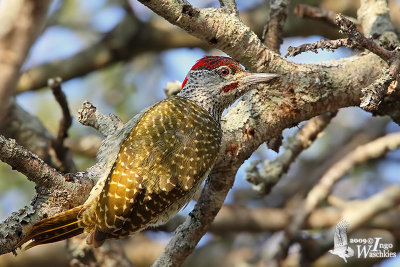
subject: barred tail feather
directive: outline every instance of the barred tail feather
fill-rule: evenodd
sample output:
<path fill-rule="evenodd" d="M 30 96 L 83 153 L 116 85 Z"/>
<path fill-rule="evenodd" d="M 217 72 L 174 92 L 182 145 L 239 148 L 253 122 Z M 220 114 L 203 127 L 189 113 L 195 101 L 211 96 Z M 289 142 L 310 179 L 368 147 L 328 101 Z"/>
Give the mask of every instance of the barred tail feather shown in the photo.
<path fill-rule="evenodd" d="M 79 206 L 61 213 L 49 218 L 44 219 L 40 221 L 28 229 L 26 234 L 24 238 L 15 246 L 18 247 L 31 240 L 32 240 L 26 247 L 25 245 L 24 251 L 37 245 L 55 242 L 63 240 L 83 233 L 84 229 L 79 224 L 80 220 L 77 218 L 79 214 L 82 210 L 84 206 Z"/>

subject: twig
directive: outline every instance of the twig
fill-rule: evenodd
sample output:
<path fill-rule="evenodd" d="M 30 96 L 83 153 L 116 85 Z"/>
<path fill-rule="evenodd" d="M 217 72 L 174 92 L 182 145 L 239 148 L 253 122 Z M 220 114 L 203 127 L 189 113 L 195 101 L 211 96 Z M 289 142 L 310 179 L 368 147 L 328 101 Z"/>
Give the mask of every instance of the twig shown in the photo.
<path fill-rule="evenodd" d="M 268 194 L 272 188 L 280 179 L 284 173 L 288 170 L 290 165 L 302 151 L 309 147 L 312 143 L 325 128 L 336 114 L 336 112 L 329 112 L 311 119 L 297 132 L 295 136 L 288 140 L 285 145 L 285 152 L 279 156 L 272 162 L 265 162 L 262 171 L 258 170 L 255 166 L 258 162 L 253 162 L 250 168 L 246 169 L 247 174 L 246 179 L 249 182 L 253 184 L 253 188 L 260 194 Z"/>
<path fill-rule="evenodd" d="M 78 120 L 81 124 L 92 127 L 98 131 L 105 136 L 107 136 L 113 133 L 118 129 L 122 127 L 122 122 L 116 115 L 112 114 L 107 116 L 97 111 L 97 108 L 89 102 L 85 101 L 82 106 L 82 107 L 78 112 Z"/>
<path fill-rule="evenodd" d="M 317 185 L 309 192 L 305 202 L 305 213 L 308 214 L 317 207 L 319 203 L 325 199 L 331 191 L 334 184 L 345 174 L 356 166 L 369 160 L 378 158 L 384 155 L 386 152 L 397 149 L 400 145 L 400 133 L 392 133 L 364 145 L 360 146 L 352 152 L 347 155 L 341 160 L 330 168 L 321 179 Z"/>
<path fill-rule="evenodd" d="M 237 7 L 236 1 L 234 0 L 219 0 L 221 8 L 223 8 L 226 12 L 234 14 L 238 17 L 239 17 L 239 13 Z"/>
<path fill-rule="evenodd" d="M 48 85 L 51 89 L 55 98 L 59 104 L 61 108 L 63 117 L 60 121 L 58 132 L 57 136 L 53 143 L 53 146 L 57 156 L 60 161 L 63 162 L 66 155 L 67 150 L 64 145 L 64 141 L 67 136 L 68 138 L 68 130 L 72 124 L 72 117 L 68 105 L 66 97 L 61 88 L 62 79 L 59 77 L 55 77 L 57 78 L 52 78 L 48 80 Z"/>
<path fill-rule="evenodd" d="M 317 49 L 325 49 L 329 51 L 333 51 L 338 48 L 344 46 L 344 47 L 353 48 L 361 48 L 361 46 L 360 46 L 350 38 L 346 38 L 344 39 L 332 40 L 328 40 L 322 39 L 319 41 L 308 44 L 304 44 L 297 47 L 288 46 L 288 51 L 285 57 L 292 57 L 300 54 L 304 52 L 311 51 L 315 53 L 318 53 Z"/>
<path fill-rule="evenodd" d="M 336 18 L 336 22 L 343 32 L 351 36 L 361 46 L 367 49 L 380 57 L 389 64 L 389 71 L 385 70 L 383 75 L 371 85 L 362 90 L 363 94 L 360 106 L 368 111 L 372 111 L 377 109 L 383 97 L 387 92 L 389 85 L 396 79 L 400 72 L 400 49 L 397 49 L 390 51 L 379 45 L 369 38 L 366 38 L 356 27 L 353 22 L 343 16 L 340 13 Z"/>
<path fill-rule="evenodd" d="M 270 11 L 269 20 L 267 24 L 265 25 L 263 33 L 264 44 L 270 49 L 275 52 L 279 53 L 280 46 L 283 41 L 282 36 L 283 32 L 283 28 L 287 17 L 288 7 L 289 0 L 271 0 L 270 3 Z"/>
<path fill-rule="evenodd" d="M 363 47 L 369 50 L 377 55 L 386 61 L 390 60 L 390 59 L 393 54 L 393 53 L 380 46 L 371 39 L 370 38 L 366 38 L 357 28 L 354 23 L 341 14 L 336 15 L 336 23 L 345 34 L 349 35 L 354 38 L 355 41 L 357 42 Z"/>
<path fill-rule="evenodd" d="M 268 48 L 276 53 L 280 53 L 280 47 L 283 42 L 283 28 L 285 24 L 287 17 L 288 8 L 289 0 L 270 0 L 270 10 L 269 19 L 268 23 L 264 26 L 262 38 L 264 40 L 263 42 L 266 46 Z M 279 152 L 279 148 L 282 144 L 282 133 L 281 133 L 269 139 L 266 143 L 267 147 L 273 150 L 278 153 Z"/>
<path fill-rule="evenodd" d="M 295 6 L 294 13 L 301 18 L 307 18 L 319 20 L 323 21 L 331 25 L 332 25 L 336 26 L 336 22 L 335 20 L 337 13 L 333 11 L 327 10 L 323 8 L 315 7 L 309 5 L 303 4 L 302 4 Z M 356 24 L 360 24 L 359 23 L 356 18 L 346 17 L 351 21 Z"/>

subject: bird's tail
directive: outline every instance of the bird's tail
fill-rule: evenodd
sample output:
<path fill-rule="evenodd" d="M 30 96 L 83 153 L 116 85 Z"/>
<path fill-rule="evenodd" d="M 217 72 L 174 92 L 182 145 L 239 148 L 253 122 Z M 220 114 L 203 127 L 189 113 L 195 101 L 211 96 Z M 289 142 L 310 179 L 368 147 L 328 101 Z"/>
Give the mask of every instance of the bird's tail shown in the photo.
<path fill-rule="evenodd" d="M 82 210 L 84 206 L 79 206 L 61 213 L 49 218 L 44 219 L 35 224 L 27 230 L 27 232 L 23 239 L 15 246 L 18 247 L 31 240 L 33 240 L 25 246 L 24 251 L 37 245 L 55 242 L 63 240 L 83 233 L 84 229 L 83 227 L 79 225 L 78 215 Z"/>

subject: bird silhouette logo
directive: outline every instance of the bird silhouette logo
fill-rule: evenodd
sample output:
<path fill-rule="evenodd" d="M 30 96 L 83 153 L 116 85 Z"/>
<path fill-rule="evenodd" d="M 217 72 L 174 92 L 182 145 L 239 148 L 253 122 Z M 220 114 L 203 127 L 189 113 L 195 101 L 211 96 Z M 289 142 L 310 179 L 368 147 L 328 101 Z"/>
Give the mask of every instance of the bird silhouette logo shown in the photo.
<path fill-rule="evenodd" d="M 347 230 L 349 226 L 347 222 L 342 220 L 336 226 L 335 232 L 334 235 L 334 248 L 333 250 L 329 250 L 330 253 L 338 256 L 342 258 L 347 264 L 347 258 L 355 256 L 354 255 L 354 250 L 349 246 L 348 245 Z"/>

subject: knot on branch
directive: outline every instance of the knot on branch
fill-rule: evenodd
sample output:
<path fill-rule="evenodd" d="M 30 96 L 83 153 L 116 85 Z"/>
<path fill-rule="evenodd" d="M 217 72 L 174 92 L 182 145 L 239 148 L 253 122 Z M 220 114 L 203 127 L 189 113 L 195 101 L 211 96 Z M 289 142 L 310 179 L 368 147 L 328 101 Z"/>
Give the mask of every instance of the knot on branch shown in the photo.
<path fill-rule="evenodd" d="M 182 14 L 184 15 L 188 15 L 186 16 L 197 18 L 199 16 L 200 12 L 200 11 L 193 7 L 192 5 L 186 4 L 187 5 L 183 5 L 182 10 Z"/>
<path fill-rule="evenodd" d="M 122 127 L 123 123 L 116 115 L 112 114 L 107 116 L 97 111 L 97 108 L 89 102 L 85 101 L 82 107 L 78 112 L 78 121 L 83 125 L 92 127 L 99 131 L 99 132 L 105 136 L 107 136 L 113 133 L 118 129 Z"/>

